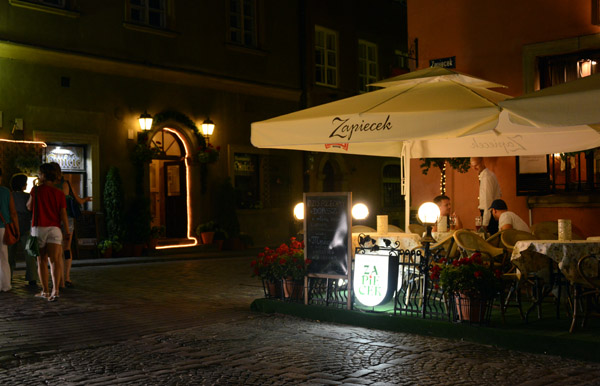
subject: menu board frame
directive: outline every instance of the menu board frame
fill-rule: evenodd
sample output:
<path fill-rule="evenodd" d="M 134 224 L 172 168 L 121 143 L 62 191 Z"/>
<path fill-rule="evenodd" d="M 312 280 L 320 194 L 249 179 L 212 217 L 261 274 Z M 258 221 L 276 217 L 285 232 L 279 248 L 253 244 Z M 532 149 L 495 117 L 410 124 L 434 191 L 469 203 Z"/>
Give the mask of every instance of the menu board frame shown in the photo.
<path fill-rule="evenodd" d="M 343 240 L 336 240 L 337 254 L 341 256 L 343 260 L 338 260 L 337 263 L 344 263 L 346 270 L 345 274 L 330 271 L 324 271 L 310 272 L 310 265 L 309 272 L 305 280 L 305 304 L 308 300 L 308 277 L 334 279 L 343 279 L 347 280 L 348 286 L 347 308 L 351 310 L 352 279 L 352 234 L 351 230 L 352 222 L 351 212 L 352 204 L 352 192 L 316 192 L 314 193 L 304 193 L 303 197 L 305 212 L 304 229 L 305 259 L 310 259 L 314 262 L 319 260 L 319 256 L 310 255 L 316 249 L 316 244 L 323 245 L 328 242 L 331 244 L 336 233 L 342 232 L 345 225 L 346 234 Z M 322 211 L 323 215 L 329 216 L 333 211 L 337 218 L 337 228 L 329 230 L 325 236 L 322 231 L 315 231 L 315 223 L 318 219 L 311 211 L 316 208 L 315 204 L 324 204 L 319 207 L 326 209 Z M 324 236 L 328 239 L 325 240 L 321 239 Z M 310 264 L 314 267 L 318 264 Z M 334 201 L 338 202 L 337 206 Z"/>

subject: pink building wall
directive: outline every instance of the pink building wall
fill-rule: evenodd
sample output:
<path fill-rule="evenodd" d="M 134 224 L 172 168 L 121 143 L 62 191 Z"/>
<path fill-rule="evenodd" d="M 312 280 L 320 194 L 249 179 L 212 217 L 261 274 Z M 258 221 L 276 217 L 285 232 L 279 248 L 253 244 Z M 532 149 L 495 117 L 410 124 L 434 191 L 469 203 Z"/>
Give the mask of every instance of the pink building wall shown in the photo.
<path fill-rule="evenodd" d="M 600 27 L 591 23 L 592 1 L 535 0 L 504 2 L 487 2 L 476 0 L 459 0 L 444 2 L 436 0 L 408 1 L 408 25 L 409 43 L 418 37 L 418 69 L 428 67 L 431 59 L 456 56 L 456 70 L 505 85 L 508 88 L 495 90 L 514 96 L 522 95 L 524 88 L 523 47 L 527 45 L 600 33 Z M 447 168 L 447 193 L 452 199 L 454 208 L 466 227 L 474 228 L 474 218 L 477 214 L 478 180 L 474 170 L 462 174 Z M 485 159 L 487 167 L 496 174 L 509 209 L 517 213 L 528 223 L 530 215 L 525 196 L 516 197 L 516 162 L 514 157 L 495 157 Z M 561 218 L 571 218 L 575 229 L 585 236 L 600 233 L 595 230 L 599 224 L 600 208 L 533 208 L 531 214 L 533 223 Z M 422 202 L 429 201 L 439 193 L 439 172 L 432 169 L 426 177 L 421 172 L 419 159 L 411 161 L 412 197 L 411 208 L 416 209 Z"/>

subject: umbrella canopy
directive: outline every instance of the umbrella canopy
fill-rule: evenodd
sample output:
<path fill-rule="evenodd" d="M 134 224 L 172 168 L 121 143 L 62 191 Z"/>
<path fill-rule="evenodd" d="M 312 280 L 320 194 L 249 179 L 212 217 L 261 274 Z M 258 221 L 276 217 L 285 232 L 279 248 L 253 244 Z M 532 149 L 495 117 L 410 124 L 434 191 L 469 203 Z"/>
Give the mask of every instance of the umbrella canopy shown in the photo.
<path fill-rule="evenodd" d="M 508 103 L 510 96 L 489 90 L 484 87 L 497 87 L 497 84 L 455 72 L 436 68 L 417 71 L 377 83 L 390 85 L 386 88 L 258 122 L 251 123 L 251 143 L 257 147 L 382 156 L 403 156 L 403 192 L 406 197 L 406 225 L 409 221 L 410 201 L 410 174 L 409 159 L 416 158 L 534 155 L 582 150 L 600 146 L 600 134 L 587 126 L 575 126 L 543 129 L 511 122 L 506 113 L 500 114 L 499 103 Z"/>
<path fill-rule="evenodd" d="M 497 103 L 510 97 L 509 96 L 483 88 L 447 80 L 402 84 L 340 100 L 252 124 L 251 142 L 255 147 L 278 148 L 295 148 L 299 145 L 321 145 L 322 151 L 325 144 L 330 149 L 340 149 L 353 154 L 360 154 L 386 156 L 399 156 L 402 141 L 421 139 L 437 139 L 452 138 L 491 130 L 496 126 L 500 109 Z"/>
<path fill-rule="evenodd" d="M 430 67 L 423 69 L 414 71 L 374 83 L 370 84 L 370 85 L 382 87 L 389 87 L 404 84 L 428 82 L 451 81 L 467 85 L 484 88 L 506 88 L 506 86 L 475 77 L 456 71 L 440 67 Z"/>
<path fill-rule="evenodd" d="M 515 98 L 501 102 L 500 105 L 511 113 L 511 120 L 539 127 L 585 125 L 600 124 L 600 73 L 589 76 L 555 86 L 547 88 Z"/>

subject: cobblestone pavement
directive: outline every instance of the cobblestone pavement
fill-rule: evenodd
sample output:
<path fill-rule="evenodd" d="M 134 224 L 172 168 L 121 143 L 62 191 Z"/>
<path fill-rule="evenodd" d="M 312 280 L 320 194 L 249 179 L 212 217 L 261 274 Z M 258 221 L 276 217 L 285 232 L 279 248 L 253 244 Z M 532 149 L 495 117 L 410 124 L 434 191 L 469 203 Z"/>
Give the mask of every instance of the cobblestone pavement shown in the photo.
<path fill-rule="evenodd" d="M 303 320 L 287 316 L 250 313 L 249 303 L 263 293 L 256 280 L 248 276 L 249 257 L 130 265 L 76 268 L 73 272 L 76 288 L 63 291 L 58 302 L 50 303 L 33 297 L 34 292 L 26 287 L 18 271 L 14 291 L 0 294 L 0 385 L 280 385 L 289 384 L 312 385 L 518 385 L 600 385 L 600 364 L 574 361 L 558 357 L 522 353 L 464 342 Z"/>

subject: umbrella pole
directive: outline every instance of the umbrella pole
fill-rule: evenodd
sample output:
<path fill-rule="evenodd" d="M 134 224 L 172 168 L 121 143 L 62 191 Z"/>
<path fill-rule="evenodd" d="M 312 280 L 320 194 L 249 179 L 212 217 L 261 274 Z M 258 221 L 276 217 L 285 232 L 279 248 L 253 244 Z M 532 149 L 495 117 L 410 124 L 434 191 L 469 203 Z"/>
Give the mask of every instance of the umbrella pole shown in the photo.
<path fill-rule="evenodd" d="M 403 143 L 403 147 L 401 155 L 402 168 L 403 172 L 402 185 L 402 192 L 405 198 L 405 223 L 404 228 L 407 233 L 408 231 L 408 227 L 410 223 L 410 210 L 411 206 L 410 203 L 411 199 L 410 170 L 410 165 L 412 141 L 406 141 Z"/>

